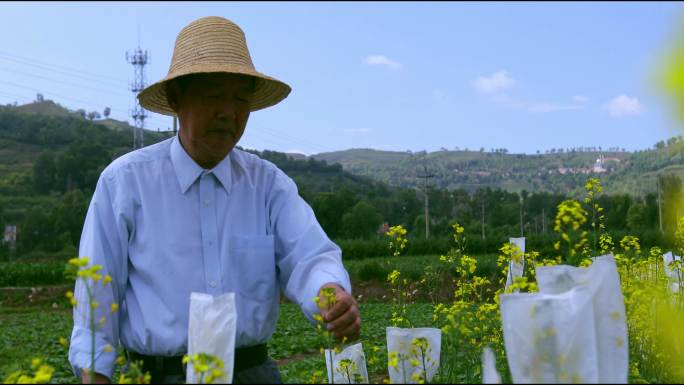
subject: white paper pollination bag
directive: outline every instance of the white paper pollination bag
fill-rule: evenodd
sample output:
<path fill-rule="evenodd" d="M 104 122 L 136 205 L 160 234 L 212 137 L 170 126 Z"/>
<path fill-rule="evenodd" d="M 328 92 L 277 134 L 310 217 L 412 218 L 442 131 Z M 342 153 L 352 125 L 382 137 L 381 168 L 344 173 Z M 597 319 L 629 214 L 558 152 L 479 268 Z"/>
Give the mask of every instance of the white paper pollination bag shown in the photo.
<path fill-rule="evenodd" d="M 483 384 L 501 384 L 501 378 L 497 370 L 496 365 L 495 357 L 493 351 L 488 347 L 484 347 L 482 354 L 482 380 Z"/>
<path fill-rule="evenodd" d="M 203 353 L 214 355 L 222 360 L 224 365 L 223 370 L 224 376 L 218 378 L 213 382 L 220 383 L 232 383 L 234 363 L 234 353 L 235 349 L 237 313 L 235 299 L 235 293 L 229 293 L 214 297 L 208 294 L 192 292 L 190 299 L 190 305 L 188 339 L 188 355 Z M 190 363 L 188 363 L 186 379 L 186 383 L 199 383 L 200 378 Z"/>
<path fill-rule="evenodd" d="M 680 280 L 678 276 L 679 272 L 672 266 L 669 264 L 676 260 L 681 260 L 681 256 L 673 256 L 672 252 L 668 252 L 665 254 L 663 254 L 663 258 L 665 273 L 668 278 L 670 290 L 673 292 L 679 292 L 679 280 Z"/>
<path fill-rule="evenodd" d="M 619 274 L 613 256 L 609 254 L 595 258 L 593 264 L 586 268 L 563 265 L 553 266 L 544 266 L 536 269 L 536 276 L 540 293 L 557 294 L 562 293 L 577 287 L 584 287 L 588 289 L 591 295 L 595 327 L 599 369 L 598 382 L 603 383 L 626 383 L 628 374 L 628 341 L 624 302 L 621 290 Z"/>
<path fill-rule="evenodd" d="M 598 367 L 591 293 L 587 288 L 579 287 L 561 294 L 521 293 L 501 295 L 500 303 L 503 326 L 505 348 L 513 383 L 541 383 L 598 382 Z"/>
<path fill-rule="evenodd" d="M 336 355 L 332 349 L 325 349 L 325 355 L 328 377 L 328 383 L 343 384 L 368 384 L 369 382 L 364 352 L 361 342 L 347 347 Z"/>
<path fill-rule="evenodd" d="M 524 264 L 525 242 L 525 237 L 518 238 L 509 238 L 509 242 L 515 245 L 519 248 L 519 253 L 521 254 L 519 263 L 513 260 L 509 261 L 509 267 L 505 287 L 506 291 L 514 282 L 515 278 L 519 278 L 523 276 Z M 515 292 L 519 292 L 516 289 Z"/>
<path fill-rule="evenodd" d="M 388 367 L 390 383 L 418 383 L 421 378 L 429 383 L 439 369 L 441 345 L 441 330 L 437 328 L 407 328 L 387 327 L 386 332 L 388 352 Z M 398 360 L 396 366 L 390 365 L 393 356 Z"/>

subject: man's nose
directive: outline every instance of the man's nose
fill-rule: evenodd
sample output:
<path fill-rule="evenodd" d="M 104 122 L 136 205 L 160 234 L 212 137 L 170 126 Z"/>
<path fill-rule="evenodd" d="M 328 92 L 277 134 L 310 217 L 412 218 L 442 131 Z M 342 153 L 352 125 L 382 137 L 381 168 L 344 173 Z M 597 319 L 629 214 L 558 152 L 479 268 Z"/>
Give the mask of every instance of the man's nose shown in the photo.
<path fill-rule="evenodd" d="M 218 109 L 217 114 L 217 118 L 223 120 L 231 120 L 235 119 L 236 115 L 236 107 L 231 103 L 226 103 L 228 104 L 223 105 Z"/>
<path fill-rule="evenodd" d="M 231 108 L 221 108 L 217 113 L 217 118 L 220 120 L 224 120 L 229 121 L 234 119 L 236 115 L 235 110 Z"/>

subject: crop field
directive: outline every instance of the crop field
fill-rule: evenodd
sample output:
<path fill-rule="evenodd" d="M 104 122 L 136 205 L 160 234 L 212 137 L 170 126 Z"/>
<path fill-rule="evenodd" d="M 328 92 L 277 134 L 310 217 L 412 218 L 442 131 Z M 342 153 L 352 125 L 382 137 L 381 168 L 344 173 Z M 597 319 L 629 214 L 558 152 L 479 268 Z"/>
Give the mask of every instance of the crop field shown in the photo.
<path fill-rule="evenodd" d="M 498 254 L 467 255 L 464 227 L 453 223 L 453 247 L 444 255 L 402 256 L 408 240 L 405 228 L 396 225 L 387 231 L 387 257 L 344 261 L 362 317 L 362 332 L 358 342 L 335 341 L 322 329 L 321 319 L 311 324 L 298 307 L 283 298 L 276 330 L 269 343 L 270 356 L 276 361 L 286 383 L 327 383 L 326 355 L 331 361 L 335 382 L 410 383 L 575 382 L 628 382 L 633 383 L 680 382 L 684 379 L 684 338 L 679 330 L 684 322 L 684 284 L 680 254 L 684 249 L 684 217 L 677 224 L 673 253 L 656 246 L 645 249 L 635 235 L 613 240 L 602 222 L 602 209 L 594 199 L 601 188 L 596 179 L 587 183 L 587 196 L 582 201 L 566 200 L 559 204 L 553 230 L 560 235 L 551 255 L 525 249 L 524 238 L 513 238 L 502 244 Z M 88 285 L 106 285 L 110 277 L 102 275 L 82 257 L 64 261 L 5 262 L 0 267 L 3 286 L 0 290 L 0 378 L 10 381 L 77 383 L 66 358 L 72 325 L 73 281 L 82 278 Z M 119 363 L 114 378 L 124 382 L 140 374 L 135 367 L 122 374 Z"/>

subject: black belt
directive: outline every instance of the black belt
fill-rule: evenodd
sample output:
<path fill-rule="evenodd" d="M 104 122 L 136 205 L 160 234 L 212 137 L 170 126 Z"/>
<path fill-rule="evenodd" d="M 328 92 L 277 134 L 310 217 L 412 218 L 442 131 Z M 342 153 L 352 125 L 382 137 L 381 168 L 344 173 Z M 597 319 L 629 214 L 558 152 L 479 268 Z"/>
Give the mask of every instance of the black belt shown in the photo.
<path fill-rule="evenodd" d="M 182 363 L 182 356 L 150 356 L 137 353 L 132 351 L 128 351 L 130 360 L 143 362 L 143 371 L 149 371 L 152 377 L 152 382 L 159 382 L 164 375 L 185 374 L 185 364 Z M 268 360 L 268 352 L 266 343 L 249 347 L 243 347 L 235 349 L 234 364 L 234 373 L 236 373 L 262 364 Z"/>

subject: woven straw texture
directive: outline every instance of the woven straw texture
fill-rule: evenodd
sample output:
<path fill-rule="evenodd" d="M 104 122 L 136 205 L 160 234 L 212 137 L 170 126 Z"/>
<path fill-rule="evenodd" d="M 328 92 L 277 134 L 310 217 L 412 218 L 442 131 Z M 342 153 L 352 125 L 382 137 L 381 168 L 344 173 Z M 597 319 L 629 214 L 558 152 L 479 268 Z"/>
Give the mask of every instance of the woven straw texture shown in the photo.
<path fill-rule="evenodd" d="M 253 64 L 248 50 L 244 33 L 238 25 L 224 18 L 212 16 L 199 19 L 194 21 L 182 29 L 176 40 L 170 68 L 166 77 L 141 91 L 138 96 L 141 106 L 151 111 L 166 115 L 175 116 L 174 112 L 167 102 L 165 83 L 169 80 L 188 74 L 222 72 L 254 76 L 256 80 L 256 88 L 250 104 L 250 111 L 255 111 L 275 105 L 287 97 L 291 90 L 290 86 L 279 80 L 256 71 Z"/>

